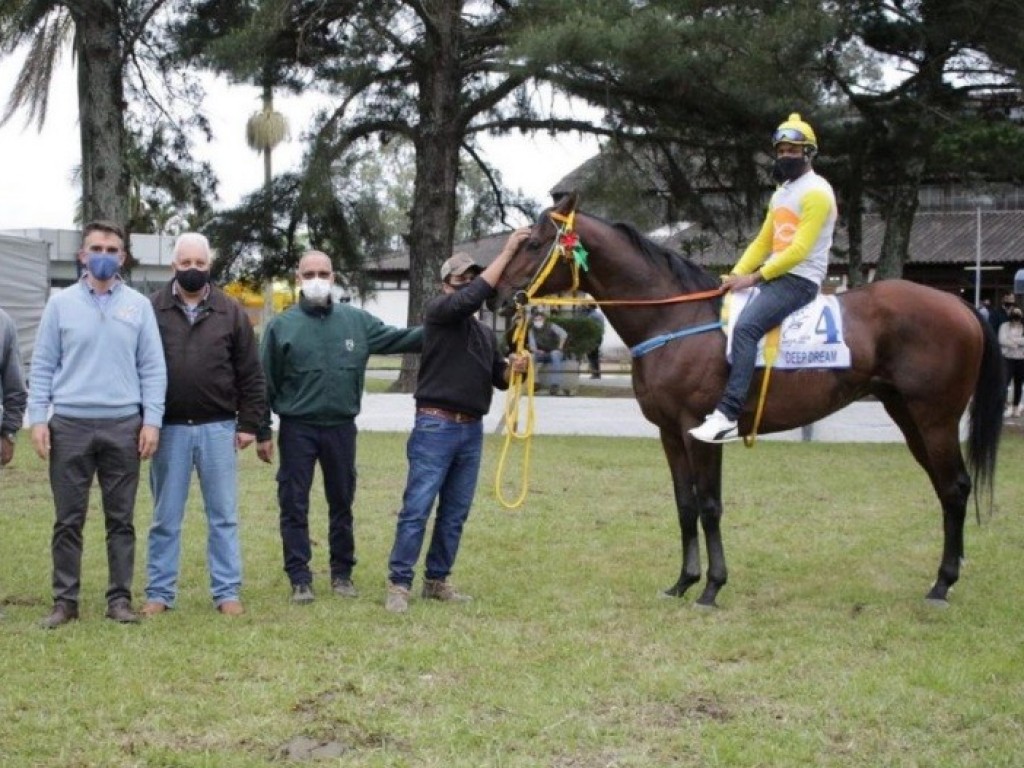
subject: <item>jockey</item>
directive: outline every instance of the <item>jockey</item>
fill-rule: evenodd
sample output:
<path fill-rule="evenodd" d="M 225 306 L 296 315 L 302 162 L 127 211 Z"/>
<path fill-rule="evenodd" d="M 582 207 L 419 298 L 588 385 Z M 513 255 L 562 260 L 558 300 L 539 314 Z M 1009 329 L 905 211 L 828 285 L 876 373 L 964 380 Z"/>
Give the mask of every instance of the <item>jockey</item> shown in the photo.
<path fill-rule="evenodd" d="M 734 324 L 731 369 L 724 392 L 717 406 L 701 425 L 688 431 L 698 440 L 711 443 L 730 442 L 739 438 L 737 421 L 746 400 L 756 363 L 757 347 L 760 339 L 787 316 L 815 298 L 826 275 L 837 212 L 835 197 L 831 185 L 813 170 L 812 161 L 818 149 L 814 130 L 795 112 L 775 130 L 772 139 L 775 155 L 773 177 L 779 184 L 771 199 L 763 226 L 721 285 L 727 292 L 758 286 L 759 292 L 748 303 Z"/>

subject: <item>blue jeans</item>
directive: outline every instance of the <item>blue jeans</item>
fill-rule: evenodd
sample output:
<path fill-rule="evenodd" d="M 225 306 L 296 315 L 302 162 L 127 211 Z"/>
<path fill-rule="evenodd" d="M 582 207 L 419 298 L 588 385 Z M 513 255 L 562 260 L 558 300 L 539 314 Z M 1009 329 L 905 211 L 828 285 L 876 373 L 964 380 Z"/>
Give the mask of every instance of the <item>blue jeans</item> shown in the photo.
<path fill-rule="evenodd" d="M 562 350 L 555 349 L 550 351 L 537 351 L 533 353 L 536 362 L 549 364 L 547 381 L 551 387 L 562 388 L 562 376 L 564 355 Z"/>
<path fill-rule="evenodd" d="M 153 519 L 148 538 L 146 600 L 173 606 L 176 598 L 181 546 L 181 532 L 193 466 L 197 471 L 208 525 L 207 554 L 211 593 L 215 604 L 238 599 L 242 575 L 237 508 L 237 460 L 235 440 L 236 426 L 233 420 L 197 425 L 166 425 L 162 428 L 158 449 L 151 462 L 150 481 L 154 503 Z"/>
<path fill-rule="evenodd" d="M 736 420 L 743 410 L 755 369 L 758 343 L 771 329 L 780 324 L 785 317 L 812 301 L 818 293 L 819 286 L 810 280 L 797 276 L 787 274 L 760 284 L 757 295 L 749 301 L 736 324 L 733 332 L 731 369 L 727 383 L 717 409 L 731 420 Z"/>
<path fill-rule="evenodd" d="M 417 414 L 415 425 L 407 444 L 408 478 L 397 523 L 396 536 L 389 560 L 389 580 L 410 588 L 413 581 L 413 569 L 419 557 L 425 535 L 426 525 L 436 498 L 438 503 L 431 540 L 426 559 L 425 577 L 434 580 L 445 580 L 452 571 L 460 543 L 462 533 L 475 493 L 482 453 L 483 429 L 482 422 L 455 423 L 433 416 Z"/>
<path fill-rule="evenodd" d="M 309 505 L 315 467 L 319 460 L 328 509 L 328 542 L 331 578 L 349 579 L 356 563 L 352 506 L 356 489 L 356 450 L 357 428 L 353 420 L 338 425 L 322 426 L 283 418 L 281 422 L 278 439 L 280 463 L 277 475 L 280 523 L 285 571 L 292 586 L 312 583 L 310 564 L 312 554 L 309 530 Z"/>

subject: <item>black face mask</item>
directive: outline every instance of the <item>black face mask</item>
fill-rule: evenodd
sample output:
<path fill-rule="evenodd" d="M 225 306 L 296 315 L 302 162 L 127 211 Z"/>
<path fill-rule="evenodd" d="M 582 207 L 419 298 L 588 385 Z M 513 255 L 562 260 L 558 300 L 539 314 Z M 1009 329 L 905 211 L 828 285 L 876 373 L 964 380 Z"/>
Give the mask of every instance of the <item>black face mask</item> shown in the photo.
<path fill-rule="evenodd" d="M 798 157 L 787 156 L 776 158 L 773 165 L 772 174 L 773 179 L 778 183 L 794 180 L 805 172 L 807 160 L 803 157 Z"/>
<path fill-rule="evenodd" d="M 208 284 L 210 277 L 210 271 L 193 268 L 183 270 L 175 270 L 175 278 L 180 287 L 185 291 L 189 293 L 195 293 L 201 290 Z"/>

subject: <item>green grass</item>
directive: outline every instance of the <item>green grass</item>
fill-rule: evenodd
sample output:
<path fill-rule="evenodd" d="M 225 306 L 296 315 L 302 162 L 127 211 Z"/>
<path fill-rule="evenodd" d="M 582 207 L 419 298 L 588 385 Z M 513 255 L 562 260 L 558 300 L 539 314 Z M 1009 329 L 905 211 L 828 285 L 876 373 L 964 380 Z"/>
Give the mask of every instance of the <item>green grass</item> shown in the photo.
<path fill-rule="evenodd" d="M 941 542 L 939 514 L 929 486 L 903 446 L 759 443 L 755 450 L 727 447 L 724 528 L 731 577 L 714 612 L 695 611 L 691 601 L 658 598 L 679 572 L 679 540 L 664 460 L 654 440 L 537 437 L 529 496 L 525 508 L 508 512 L 494 501 L 493 482 L 499 443 L 490 437 L 477 503 L 469 520 L 454 581 L 478 599 L 465 607 L 413 602 L 409 614 L 395 617 L 382 611 L 386 561 L 404 481 L 404 435 L 360 435 L 357 522 L 359 600 L 343 601 L 326 592 L 325 505 L 315 489 L 312 522 L 318 601 L 307 608 L 289 606 L 277 532 L 274 472 L 245 453 L 241 480 L 247 616 L 231 621 L 214 613 L 207 594 L 202 515 L 194 494 L 188 512 L 178 608 L 140 626 L 124 627 L 102 619 L 106 569 L 97 499 L 87 525 L 81 622 L 50 633 L 36 627 L 49 605 L 51 503 L 44 465 L 21 442 L 16 460 L 0 477 L 0 583 L 7 617 L 0 625 L 0 764 L 7 766 L 249 766 L 281 764 L 302 737 L 342 753 L 325 764 L 344 766 L 980 766 L 1018 766 L 1024 733 L 1024 650 L 1019 592 L 1024 523 L 1016 513 L 1023 494 L 1024 439 L 1008 435 L 1001 455 L 996 514 L 967 528 L 968 564 L 946 611 L 930 608 L 922 600 L 936 569 Z M 137 588 L 144 586 L 144 540 L 151 508 L 148 488 L 139 495 Z"/>

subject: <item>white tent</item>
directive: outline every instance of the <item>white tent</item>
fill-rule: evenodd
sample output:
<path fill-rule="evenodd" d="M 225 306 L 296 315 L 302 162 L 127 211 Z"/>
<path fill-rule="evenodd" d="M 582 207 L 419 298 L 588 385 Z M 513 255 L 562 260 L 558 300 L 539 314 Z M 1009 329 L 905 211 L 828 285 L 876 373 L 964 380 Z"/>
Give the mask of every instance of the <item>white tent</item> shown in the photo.
<path fill-rule="evenodd" d="M 24 364 L 29 364 L 42 312 L 49 295 L 49 245 L 43 241 L 0 234 L 0 305 L 12 318 L 16 324 L 21 354 Z"/>

